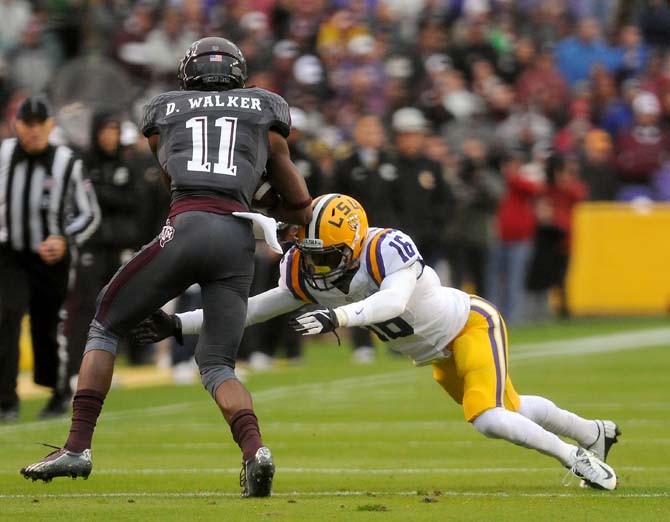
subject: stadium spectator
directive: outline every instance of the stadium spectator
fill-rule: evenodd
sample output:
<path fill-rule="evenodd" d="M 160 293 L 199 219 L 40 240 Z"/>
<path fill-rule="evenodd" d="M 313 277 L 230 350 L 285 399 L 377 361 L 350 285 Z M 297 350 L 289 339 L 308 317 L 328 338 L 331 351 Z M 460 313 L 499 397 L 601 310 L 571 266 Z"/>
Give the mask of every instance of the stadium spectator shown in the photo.
<path fill-rule="evenodd" d="M 290 110 L 292 130 L 287 140 L 292 159 L 294 163 L 304 178 L 310 194 L 319 195 L 323 192 L 325 182 L 324 175 L 319 165 L 310 154 L 309 147 L 309 136 L 311 132 L 307 116 L 303 110 L 296 107 L 291 107 Z"/>
<path fill-rule="evenodd" d="M 601 28 L 599 22 L 594 18 L 586 17 L 578 21 L 577 33 L 558 42 L 556 46 L 556 62 L 567 83 L 573 88 L 578 82 L 586 81 L 589 77 L 593 66 L 597 64 L 603 65 L 610 71 L 617 71 L 621 63 L 621 57 L 617 50 L 611 48 L 601 38 Z"/>
<path fill-rule="evenodd" d="M 392 118 L 392 128 L 395 134 L 394 142 L 396 155 L 393 163 L 397 177 L 397 193 L 395 197 L 397 202 L 398 216 L 393 222 L 398 222 L 400 227 L 412 234 L 426 261 L 434 264 L 445 256 L 443 241 L 444 231 L 449 215 L 449 203 L 453 201 L 453 196 L 442 175 L 442 166 L 426 156 L 425 151 L 426 138 L 431 132 L 430 124 L 419 109 L 411 107 L 404 107 L 395 112 Z"/>
<path fill-rule="evenodd" d="M 452 277 L 451 286 L 463 289 L 465 281 L 470 283 L 471 292 L 480 295 L 488 295 L 487 279 L 487 266 L 495 239 L 495 217 L 504 189 L 504 184 L 500 175 L 495 169 L 484 145 L 479 140 L 471 139 L 463 143 L 462 152 L 453 186 L 456 207 L 451 221 L 447 226 L 450 231 L 447 255 L 450 262 Z"/>
<path fill-rule="evenodd" d="M 569 316 L 565 279 L 568 271 L 571 249 L 572 214 L 576 205 L 587 198 L 588 192 L 586 184 L 580 180 L 579 164 L 576 158 L 559 155 L 554 155 L 547 160 L 547 185 L 539 197 L 536 206 L 537 225 L 534 237 L 533 252 L 528 272 L 527 285 L 532 297 L 525 302 L 525 319 L 534 320 L 547 317 L 549 301 L 548 290 L 556 289 L 558 315 L 564 318 Z"/>
<path fill-rule="evenodd" d="M 19 412 L 19 398 L 16 392 L 18 371 L 19 339 L 22 317 L 26 312 L 30 313 L 35 383 L 51 389 L 51 398 L 38 415 L 42 419 L 68 413 L 71 393 L 66 374 L 66 348 L 62 331 L 62 306 L 66 298 L 70 260 L 69 246 L 85 241 L 97 228 L 100 216 L 96 198 L 81 160 L 68 147 L 49 145 L 48 138 L 56 123 L 49 102 L 42 95 L 25 98 L 17 110 L 15 128 L 17 137 L 4 140 L 0 146 L 0 205 L 4 210 L 0 222 L 0 420 L 17 420 Z"/>
<path fill-rule="evenodd" d="M 537 55 L 536 59 L 521 73 L 516 82 L 516 90 L 519 100 L 527 100 L 553 121 L 560 121 L 562 115 L 569 100 L 569 93 L 567 84 L 556 67 L 552 48 L 545 44 Z"/>
<path fill-rule="evenodd" d="M 31 20 L 32 8 L 30 2 L 23 0 L 7 0 L 0 3 L 0 56 L 11 52 L 19 45 L 22 33 Z"/>
<path fill-rule="evenodd" d="M 184 26 L 182 14 L 178 9 L 173 7 L 164 9 L 161 14 L 161 19 L 157 27 L 148 32 L 145 42 L 138 54 L 144 55 L 143 61 L 147 64 L 152 76 L 153 82 L 166 87 L 171 88 L 175 82 L 174 64 L 180 60 L 183 54 L 183 49 L 200 36 Z"/>
<path fill-rule="evenodd" d="M 558 153 L 563 155 L 576 153 L 582 146 L 586 135 L 592 127 L 591 118 L 591 108 L 588 102 L 583 99 L 574 99 L 569 106 L 569 119 L 565 125 L 557 131 L 554 137 L 553 149 Z"/>
<path fill-rule="evenodd" d="M 23 90 L 29 93 L 38 93 L 46 90 L 52 77 L 63 60 L 63 52 L 57 41 L 55 41 L 51 34 L 45 31 L 43 21 L 35 14 L 23 28 L 19 44 L 13 51 L 7 55 L 7 62 L 12 72 L 11 78 L 12 84 L 15 89 Z"/>
<path fill-rule="evenodd" d="M 663 0 L 650 0 L 645 2 L 640 14 L 639 24 L 645 40 L 651 46 L 657 48 L 663 48 L 667 49 L 670 45 L 670 6 Z"/>
<path fill-rule="evenodd" d="M 618 178 L 622 185 L 617 195 L 617 199 L 626 200 L 642 197 L 652 200 L 654 199 L 653 183 L 654 177 L 668 158 L 668 150 L 670 150 L 670 137 L 666 129 L 660 126 L 661 109 L 658 99 L 653 93 L 642 91 L 633 99 L 633 109 L 635 120 L 634 126 L 618 137 L 617 144 L 617 172 Z"/>
<path fill-rule="evenodd" d="M 117 61 L 141 84 L 146 84 L 151 78 L 151 71 L 144 48 L 147 37 L 153 27 L 155 13 L 154 4 L 149 0 L 142 0 L 133 3 L 122 24 L 116 31 L 111 41 L 109 52 L 111 56 Z"/>
<path fill-rule="evenodd" d="M 600 100 L 600 107 L 598 123 L 600 127 L 608 132 L 613 140 L 618 139 L 619 135 L 628 130 L 633 125 L 634 121 L 632 106 L 633 99 L 640 91 L 640 83 L 638 79 L 630 79 L 623 82 L 619 90 L 609 82 L 601 92 Z"/>
<path fill-rule="evenodd" d="M 396 190 L 397 172 L 390 162 L 390 157 L 386 147 L 386 133 L 378 117 L 374 116 L 362 116 L 356 122 L 353 133 L 353 143 L 337 161 L 334 166 L 333 187 L 343 192 L 345 188 L 352 193 L 356 194 L 369 205 L 371 214 L 393 216 L 397 210 L 393 203 Z"/>
<path fill-rule="evenodd" d="M 524 163 L 517 158 L 511 157 L 505 159 L 502 165 L 502 173 L 505 179 L 506 192 L 501 201 L 497 215 L 497 237 L 490 261 L 487 281 L 490 300 L 497 303 L 510 324 L 520 322 L 523 308 L 525 282 L 528 264 L 532 251 L 532 240 L 534 236 L 536 223 L 534 208 L 534 198 L 540 194 L 545 186 L 545 174 L 542 165 L 536 162 Z"/>
<path fill-rule="evenodd" d="M 644 72 L 649 58 L 649 50 L 642 39 L 639 27 L 633 24 L 627 24 L 619 30 L 619 39 L 620 67 L 617 73 L 620 80 L 624 80 L 629 78 L 638 76 Z"/>
<path fill-rule="evenodd" d="M 353 143 L 347 154 L 335 163 L 332 188 L 341 193 L 351 194 L 369 208 L 370 215 L 379 219 L 396 220 L 399 209 L 398 192 L 398 172 L 386 147 L 386 134 L 379 118 L 373 115 L 364 115 L 356 121 L 353 133 Z M 371 335 L 368 330 L 357 328 L 351 330 L 351 339 L 354 346 L 352 360 L 360 364 L 368 364 L 374 361 L 375 351 Z"/>

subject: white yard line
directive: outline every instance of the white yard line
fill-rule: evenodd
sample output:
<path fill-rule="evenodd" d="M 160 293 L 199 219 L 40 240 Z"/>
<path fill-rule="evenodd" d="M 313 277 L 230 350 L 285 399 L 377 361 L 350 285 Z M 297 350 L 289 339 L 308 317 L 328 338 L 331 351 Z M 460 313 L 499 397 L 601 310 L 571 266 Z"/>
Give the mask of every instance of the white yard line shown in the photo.
<path fill-rule="evenodd" d="M 277 466 L 277 471 L 282 474 L 357 475 L 423 475 L 428 474 L 449 475 L 453 474 L 470 475 L 501 473 L 511 474 L 548 473 L 554 474 L 564 472 L 560 467 L 506 467 L 484 468 L 458 468 L 454 467 L 432 468 L 306 468 L 299 468 Z M 200 475 L 213 474 L 217 475 L 226 474 L 238 475 L 240 471 L 239 467 L 233 468 L 117 468 L 95 469 L 95 475 Z M 663 467 L 617 466 L 617 471 L 623 471 L 641 473 L 653 472 L 658 473 L 670 473 L 670 467 Z M 0 475 L 16 475 L 16 471 L 1 471 Z"/>
<path fill-rule="evenodd" d="M 461 497 L 524 498 L 530 497 L 541 498 L 585 498 L 587 493 L 535 493 L 511 492 L 441 491 L 437 494 L 428 492 L 410 491 L 313 491 L 273 492 L 271 497 L 288 498 L 333 497 L 369 497 L 378 499 L 385 497 Z M 206 492 L 124 492 L 102 493 L 68 493 L 46 494 L 0 494 L 0 499 L 4 500 L 19 499 L 59 499 L 122 498 L 164 498 L 168 499 L 195 498 L 240 498 L 239 493 L 229 493 L 217 491 Z M 635 498 L 670 498 L 670 493 L 629 493 L 593 492 L 600 498 L 616 498 L 620 499 Z"/>
<path fill-rule="evenodd" d="M 550 356 L 577 356 L 601 353 L 607 353 L 628 350 L 634 350 L 663 345 L 670 345 L 670 328 L 657 328 L 612 334 L 607 334 L 555 341 L 532 343 L 510 344 L 511 361 Z"/>

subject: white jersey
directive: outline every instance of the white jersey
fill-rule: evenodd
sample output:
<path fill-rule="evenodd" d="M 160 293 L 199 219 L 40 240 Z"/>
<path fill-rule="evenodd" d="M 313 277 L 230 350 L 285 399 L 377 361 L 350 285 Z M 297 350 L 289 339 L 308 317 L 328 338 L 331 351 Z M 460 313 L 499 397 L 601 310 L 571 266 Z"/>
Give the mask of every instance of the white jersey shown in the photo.
<path fill-rule="evenodd" d="M 456 289 L 443 287 L 433 269 L 425 265 L 412 239 L 401 231 L 393 229 L 369 228 L 360 257 L 360 265 L 351 282 L 348 294 L 338 289 L 318 290 L 308 285 L 304 278 L 300 260 L 301 253 L 295 247 L 286 253 L 281 263 L 279 287 L 292 293 L 293 297 L 309 303 L 315 303 L 333 308 L 361 301 L 379 291 L 382 281 L 389 275 L 418 263 L 421 267 L 415 288 L 403 312 L 392 319 L 366 326 L 372 330 L 395 351 L 408 356 L 418 365 L 450 356 L 444 349 L 458 334 L 466 323 L 470 308 L 470 295 Z"/>

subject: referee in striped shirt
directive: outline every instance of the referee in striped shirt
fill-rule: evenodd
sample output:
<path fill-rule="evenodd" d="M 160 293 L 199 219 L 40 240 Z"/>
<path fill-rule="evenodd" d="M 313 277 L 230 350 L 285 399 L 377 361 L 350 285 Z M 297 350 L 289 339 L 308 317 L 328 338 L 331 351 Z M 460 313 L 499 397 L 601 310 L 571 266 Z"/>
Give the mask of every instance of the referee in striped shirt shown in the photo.
<path fill-rule="evenodd" d="M 17 388 L 20 328 L 23 315 L 28 312 L 31 318 L 31 330 L 34 359 L 34 383 L 53 389 L 52 397 L 38 416 L 44 418 L 64 414 L 69 411 L 70 390 L 66 373 L 67 352 L 64 340 L 61 309 L 67 293 L 70 256 L 68 247 L 82 242 L 94 232 L 100 220 L 100 212 L 92 186 L 85 176 L 82 162 L 69 147 L 49 145 L 48 136 L 56 124 L 49 103 L 44 97 L 34 96 L 26 99 L 18 106 L 15 125 L 16 137 L 0 142 L 0 423 L 17 419 L 19 411 Z"/>

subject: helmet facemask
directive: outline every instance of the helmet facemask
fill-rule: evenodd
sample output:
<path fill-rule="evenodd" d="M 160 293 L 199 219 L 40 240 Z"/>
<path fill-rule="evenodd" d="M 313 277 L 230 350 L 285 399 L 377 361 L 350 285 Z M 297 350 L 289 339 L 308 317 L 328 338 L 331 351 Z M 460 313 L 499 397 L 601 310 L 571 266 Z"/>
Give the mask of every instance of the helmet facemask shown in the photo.
<path fill-rule="evenodd" d="M 305 278 L 309 285 L 318 290 L 328 290 L 336 287 L 341 278 L 349 272 L 358 268 L 359 264 L 358 260 L 353 259 L 353 250 L 344 244 L 340 244 L 318 249 L 314 249 L 303 246 L 298 246 L 302 254 L 301 260 Z"/>

